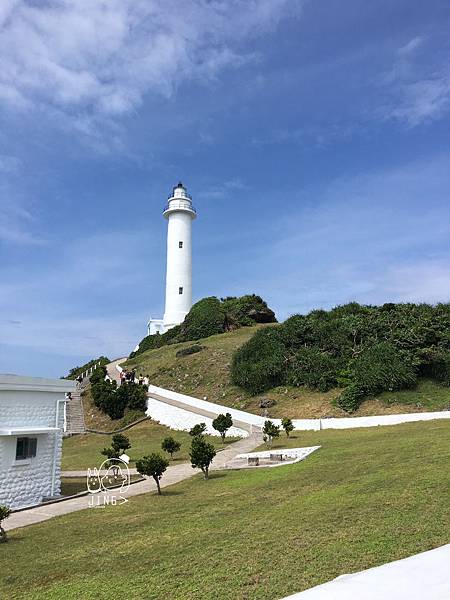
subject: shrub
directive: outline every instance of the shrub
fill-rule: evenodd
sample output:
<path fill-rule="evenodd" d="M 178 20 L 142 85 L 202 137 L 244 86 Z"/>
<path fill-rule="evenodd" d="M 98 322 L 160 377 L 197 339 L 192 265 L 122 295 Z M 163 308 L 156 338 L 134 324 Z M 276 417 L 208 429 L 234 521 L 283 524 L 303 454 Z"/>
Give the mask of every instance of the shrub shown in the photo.
<path fill-rule="evenodd" d="M 119 433 L 113 435 L 112 438 L 111 447 L 104 448 L 101 453 L 109 459 L 118 459 L 125 451 L 131 447 L 131 444 L 128 437 L 125 435 Z"/>
<path fill-rule="evenodd" d="M 129 382 L 121 385 L 117 390 L 115 395 L 117 402 L 130 410 L 144 412 L 147 408 L 147 387 L 133 382 Z"/>
<path fill-rule="evenodd" d="M 263 434 L 263 438 L 264 442 L 266 442 L 270 445 L 272 444 L 273 438 L 279 437 L 280 432 L 279 429 L 281 429 L 270 420 L 266 420 L 264 424 L 262 432 Z"/>
<path fill-rule="evenodd" d="M 202 436 L 206 431 L 206 424 L 204 423 L 199 423 L 192 427 L 189 432 L 189 435 L 193 437 Z"/>
<path fill-rule="evenodd" d="M 338 369 L 338 361 L 329 354 L 314 347 L 303 347 L 297 351 L 290 364 L 287 377 L 287 382 L 292 385 L 296 386 L 300 386 L 304 385 L 310 388 L 325 392 L 335 386 Z"/>
<path fill-rule="evenodd" d="M 294 430 L 294 426 L 292 420 L 289 418 L 283 418 L 282 421 L 282 426 L 286 433 L 287 437 L 289 437 L 291 432 Z"/>
<path fill-rule="evenodd" d="M 194 344 L 194 345 L 186 347 L 181 349 L 176 352 L 176 357 L 180 357 L 189 355 L 197 353 L 203 350 L 206 347 L 199 344 Z"/>
<path fill-rule="evenodd" d="M 7 534 L 5 530 L 2 526 L 2 522 L 7 518 L 8 518 L 11 512 L 10 508 L 4 505 L 0 505 L 0 543 L 4 543 L 8 541 L 8 539 Z"/>
<path fill-rule="evenodd" d="M 208 479 L 210 465 L 216 454 L 216 451 L 213 445 L 207 442 L 203 436 L 196 436 L 192 438 L 190 454 L 191 464 L 192 468 L 200 468 L 204 474 L 204 478 Z"/>
<path fill-rule="evenodd" d="M 354 361 L 353 368 L 353 375 L 355 383 L 367 394 L 376 394 L 382 391 L 393 391 L 406 388 L 411 388 L 416 384 L 417 380 L 416 370 L 412 361 L 405 352 L 401 352 L 389 342 L 382 342 L 368 348 Z"/>
<path fill-rule="evenodd" d="M 237 350 L 233 357 L 231 368 L 231 376 L 233 383 L 242 387 L 254 395 L 281 384 L 285 378 L 286 367 L 285 350 L 276 326 L 264 329 L 258 330 L 253 337 Z"/>
<path fill-rule="evenodd" d="M 450 352 L 440 352 L 435 356 L 430 369 L 432 377 L 434 378 L 443 385 L 450 388 Z"/>
<path fill-rule="evenodd" d="M 136 462 L 136 470 L 142 475 L 148 476 L 153 478 L 157 487 L 158 495 L 161 495 L 160 482 L 163 474 L 169 465 L 169 461 L 159 454 L 153 453 L 144 457 Z"/>
<path fill-rule="evenodd" d="M 194 340 L 208 337 L 215 334 L 223 333 L 224 329 L 225 313 L 218 298 L 214 297 L 209 297 L 201 300 L 192 306 L 181 327 L 182 331 L 182 337 L 186 340 Z"/>
<path fill-rule="evenodd" d="M 95 406 L 104 412 L 109 414 L 111 408 L 114 404 L 114 398 L 116 390 L 116 383 L 102 380 L 101 380 L 91 385 L 91 390 L 93 401 Z"/>
<path fill-rule="evenodd" d="M 226 433 L 230 427 L 231 429 L 233 422 L 230 412 L 225 414 L 219 414 L 212 422 L 213 428 L 217 430 L 220 434 L 223 442 L 224 442 Z"/>
<path fill-rule="evenodd" d="M 337 406 L 346 412 L 350 413 L 354 412 L 358 409 L 362 402 L 364 398 L 365 394 L 365 390 L 357 384 L 353 383 L 346 387 L 336 401 Z"/>
<path fill-rule="evenodd" d="M 222 304 L 226 317 L 226 329 L 235 329 L 239 327 L 252 325 L 255 323 L 272 323 L 276 322 L 275 313 L 268 307 L 266 302 L 259 296 L 253 294 L 240 297 L 228 297 L 222 300 Z"/>
<path fill-rule="evenodd" d="M 107 371 L 105 366 L 101 366 L 94 370 L 89 379 L 89 380 L 92 386 L 93 385 L 102 381 L 104 381 L 107 374 Z"/>
<path fill-rule="evenodd" d="M 162 450 L 163 450 L 168 453 L 169 453 L 173 461 L 173 455 L 174 453 L 179 451 L 181 447 L 181 443 L 170 436 L 168 436 L 163 439 L 161 446 Z"/>

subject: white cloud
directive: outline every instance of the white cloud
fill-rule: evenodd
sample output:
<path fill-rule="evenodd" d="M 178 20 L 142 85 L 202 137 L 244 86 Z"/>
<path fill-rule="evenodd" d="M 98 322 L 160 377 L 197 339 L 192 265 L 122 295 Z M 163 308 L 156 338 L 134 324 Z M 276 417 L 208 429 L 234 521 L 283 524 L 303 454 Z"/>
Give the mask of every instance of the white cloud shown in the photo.
<path fill-rule="evenodd" d="M 180 84 L 188 80 L 207 81 L 215 77 L 225 68 L 238 66 L 253 56 L 242 49 L 242 43 L 275 27 L 280 19 L 300 8 L 303 0 L 214 0 L 185 0 L 182 4 L 176 0 L 52 0 L 37 3 L 24 0 L 3 0 L 0 16 L 0 100 L 17 108 L 48 107 L 76 117 L 85 125 L 90 116 L 114 117 L 137 109 L 148 92 L 170 97 Z"/>
<path fill-rule="evenodd" d="M 234 193 L 249 189 L 248 186 L 239 178 L 235 178 L 214 184 L 203 190 L 200 190 L 196 195 L 200 198 L 204 199 L 217 200 L 228 198 Z"/>
<path fill-rule="evenodd" d="M 381 78 L 381 83 L 388 91 L 390 98 L 381 111 L 381 116 L 385 119 L 396 120 L 405 124 L 411 128 L 440 118 L 450 108 L 450 72 L 448 66 L 448 57 L 444 64 L 440 64 L 435 56 L 432 66 L 424 63 L 420 53 L 427 41 L 421 37 L 415 37 L 398 49 L 392 69 Z"/>

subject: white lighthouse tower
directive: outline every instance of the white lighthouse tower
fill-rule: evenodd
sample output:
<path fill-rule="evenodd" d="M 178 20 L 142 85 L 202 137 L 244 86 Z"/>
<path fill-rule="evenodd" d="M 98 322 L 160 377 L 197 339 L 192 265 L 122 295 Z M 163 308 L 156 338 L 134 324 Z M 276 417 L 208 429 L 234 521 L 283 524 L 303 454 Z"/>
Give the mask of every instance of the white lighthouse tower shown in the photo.
<path fill-rule="evenodd" d="M 162 333 L 183 322 L 192 305 L 192 222 L 197 216 L 190 197 L 187 193 L 186 189 L 181 182 L 174 188 L 162 215 L 168 220 L 166 285 L 165 310 L 163 319 L 150 319 L 148 326 L 148 334 Z"/>

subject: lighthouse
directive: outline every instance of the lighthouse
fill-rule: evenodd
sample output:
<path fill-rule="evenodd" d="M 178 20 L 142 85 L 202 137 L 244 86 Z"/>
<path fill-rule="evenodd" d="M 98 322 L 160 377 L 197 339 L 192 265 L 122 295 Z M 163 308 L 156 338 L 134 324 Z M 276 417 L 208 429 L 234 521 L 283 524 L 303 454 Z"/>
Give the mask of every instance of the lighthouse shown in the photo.
<path fill-rule="evenodd" d="M 192 305 L 192 223 L 197 215 L 191 199 L 181 181 L 173 190 L 163 211 L 163 216 L 168 220 L 167 243 L 166 289 L 165 302 L 165 310 L 163 319 L 150 319 L 148 325 L 148 333 L 152 335 L 158 332 L 163 333 L 169 329 L 183 322 Z"/>

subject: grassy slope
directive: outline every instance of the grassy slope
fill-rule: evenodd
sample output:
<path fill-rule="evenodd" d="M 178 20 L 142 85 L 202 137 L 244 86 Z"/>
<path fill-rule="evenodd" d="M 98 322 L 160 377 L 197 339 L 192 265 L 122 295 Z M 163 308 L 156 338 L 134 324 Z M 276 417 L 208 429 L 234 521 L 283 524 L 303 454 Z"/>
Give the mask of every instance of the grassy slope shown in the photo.
<path fill-rule="evenodd" d="M 161 449 L 161 443 L 164 437 L 170 435 L 182 443 L 180 452 L 174 455 L 174 464 L 189 460 L 189 449 L 191 438 L 187 432 L 172 430 L 165 426 L 150 420 L 138 424 L 134 427 L 124 432 L 130 439 L 131 447 L 127 452 L 131 459 L 131 466 L 133 466 L 136 459 L 153 452 L 165 454 Z M 89 433 L 64 439 L 63 444 L 62 470 L 85 470 L 89 467 L 91 468 L 98 467 L 105 458 L 101 453 L 102 449 L 111 444 L 111 436 Z M 208 440 L 220 450 L 223 446 L 220 437 L 210 436 Z M 227 442 L 234 441 L 236 438 L 228 438 Z M 198 421 L 201 422 L 201 416 Z"/>
<path fill-rule="evenodd" d="M 169 488 L 161 498 L 151 494 L 133 498 L 126 505 L 73 513 L 41 524 L 10 532 L 10 544 L 0 545 L 0 597 L 27 599 L 105 599 L 114 597 L 185 600 L 277 599 L 328 580 L 338 575 L 371 567 L 450 542 L 450 491 L 448 480 L 450 422 L 436 421 L 380 428 L 339 431 L 303 432 L 287 443 L 294 445 L 322 444 L 321 449 L 303 462 L 279 468 L 220 472 L 207 482 L 198 477 Z M 286 438 L 277 441 L 278 446 L 287 446 Z"/>
<path fill-rule="evenodd" d="M 178 349 L 192 345 L 192 341 L 148 351 L 132 360 L 128 361 L 127 365 L 136 367 L 138 373 L 148 374 L 153 384 L 184 393 L 236 408 L 240 408 L 259 414 L 258 399 L 250 396 L 247 392 L 231 384 L 229 370 L 233 352 L 253 335 L 255 327 L 248 327 L 229 333 L 210 337 L 200 341 L 207 348 L 199 353 L 179 358 L 175 356 Z M 450 409 L 450 389 L 442 387 L 430 381 L 423 381 L 415 390 L 381 394 L 378 398 L 366 400 L 354 416 Z M 339 395 L 340 390 L 333 390 L 327 393 L 318 393 L 302 388 L 282 387 L 266 392 L 263 396 L 277 401 L 277 405 L 270 410 L 270 416 L 298 418 L 333 416 L 349 416 L 340 409 L 332 406 L 331 401 Z"/>

